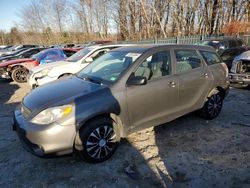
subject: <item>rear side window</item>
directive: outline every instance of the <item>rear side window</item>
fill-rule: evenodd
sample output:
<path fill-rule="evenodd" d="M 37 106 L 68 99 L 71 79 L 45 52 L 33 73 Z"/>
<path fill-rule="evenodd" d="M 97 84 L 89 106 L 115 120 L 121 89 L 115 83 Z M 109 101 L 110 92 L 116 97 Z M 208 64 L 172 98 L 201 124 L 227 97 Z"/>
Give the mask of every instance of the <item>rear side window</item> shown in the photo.
<path fill-rule="evenodd" d="M 195 50 L 175 50 L 175 53 L 177 61 L 177 73 L 187 72 L 193 69 L 198 68 L 202 66 L 200 57 Z"/>
<path fill-rule="evenodd" d="M 215 64 L 220 63 L 220 59 L 219 58 L 215 52 L 204 51 L 200 51 L 207 64 L 207 65 L 211 65 Z"/>

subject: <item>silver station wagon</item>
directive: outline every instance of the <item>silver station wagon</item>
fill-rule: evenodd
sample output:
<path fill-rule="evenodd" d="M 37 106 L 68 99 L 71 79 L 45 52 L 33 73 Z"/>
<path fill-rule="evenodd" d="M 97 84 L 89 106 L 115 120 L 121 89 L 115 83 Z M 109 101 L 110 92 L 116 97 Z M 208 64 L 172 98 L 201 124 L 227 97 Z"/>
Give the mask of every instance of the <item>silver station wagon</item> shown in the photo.
<path fill-rule="evenodd" d="M 121 137 L 125 137 L 131 133 L 150 127 L 166 123 L 193 111 L 197 111 L 206 119 L 212 119 L 218 116 L 222 108 L 223 101 L 228 92 L 228 71 L 226 65 L 221 62 L 213 48 L 204 46 L 184 45 L 142 45 L 118 48 L 108 52 L 94 61 L 76 75 L 44 85 L 31 91 L 23 100 L 19 108 L 15 111 L 14 120 L 14 128 L 19 136 L 21 141 L 27 150 L 36 155 L 41 156 L 52 154 L 60 155 L 77 151 L 86 162 L 101 162 L 107 160 L 115 152 Z"/>

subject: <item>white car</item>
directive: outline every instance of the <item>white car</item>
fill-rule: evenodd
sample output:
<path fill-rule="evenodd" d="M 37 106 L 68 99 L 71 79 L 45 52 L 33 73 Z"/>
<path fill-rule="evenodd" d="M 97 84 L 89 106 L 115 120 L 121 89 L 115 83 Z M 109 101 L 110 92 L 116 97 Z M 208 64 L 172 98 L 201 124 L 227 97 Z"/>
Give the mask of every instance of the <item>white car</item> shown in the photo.
<path fill-rule="evenodd" d="M 65 60 L 60 62 L 41 65 L 29 71 L 28 80 L 29 85 L 33 88 L 37 87 L 42 85 L 56 80 L 65 76 L 68 76 L 77 73 L 85 67 L 94 60 L 96 59 L 105 53 L 115 48 L 124 46 L 128 46 L 128 44 L 115 44 L 111 45 L 96 45 L 88 47 L 85 48 L 76 53 Z"/>

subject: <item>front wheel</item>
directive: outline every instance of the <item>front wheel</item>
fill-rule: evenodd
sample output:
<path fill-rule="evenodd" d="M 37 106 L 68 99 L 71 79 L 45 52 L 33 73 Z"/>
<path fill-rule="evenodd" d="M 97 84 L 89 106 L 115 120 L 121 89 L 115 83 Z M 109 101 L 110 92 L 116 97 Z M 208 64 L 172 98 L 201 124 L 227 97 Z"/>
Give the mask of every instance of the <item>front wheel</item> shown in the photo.
<path fill-rule="evenodd" d="M 206 119 L 210 120 L 215 118 L 220 114 L 223 104 L 223 99 L 222 95 L 218 92 L 209 97 L 208 98 L 202 109 L 200 111 L 200 115 L 205 119 Z"/>
<path fill-rule="evenodd" d="M 18 83 L 23 83 L 27 81 L 28 70 L 24 68 L 20 67 L 19 68 L 15 68 L 12 72 L 11 76 L 14 81 Z"/>
<path fill-rule="evenodd" d="M 86 124 L 83 128 L 79 130 L 79 136 L 82 147 L 81 150 L 78 150 L 79 154 L 80 154 L 81 158 L 87 162 L 96 163 L 102 162 L 108 159 L 113 155 L 119 144 L 120 140 L 120 136 L 117 125 L 109 118 L 98 118 Z"/>

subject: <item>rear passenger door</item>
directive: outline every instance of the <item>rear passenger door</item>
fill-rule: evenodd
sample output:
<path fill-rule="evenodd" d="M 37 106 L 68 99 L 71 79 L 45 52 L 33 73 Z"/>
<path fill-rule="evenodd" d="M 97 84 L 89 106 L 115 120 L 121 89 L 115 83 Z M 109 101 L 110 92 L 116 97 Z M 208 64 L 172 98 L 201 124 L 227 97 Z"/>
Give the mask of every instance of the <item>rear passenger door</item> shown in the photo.
<path fill-rule="evenodd" d="M 204 99 L 207 95 L 211 87 L 213 78 L 211 73 L 207 67 L 202 60 L 202 59 L 196 50 L 192 49 L 175 49 L 174 52 L 176 60 L 176 75 L 178 75 L 179 81 L 179 104 L 181 108 L 182 113 L 184 114 L 202 107 Z"/>

